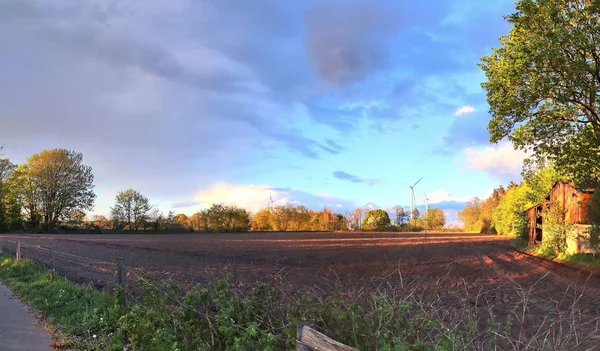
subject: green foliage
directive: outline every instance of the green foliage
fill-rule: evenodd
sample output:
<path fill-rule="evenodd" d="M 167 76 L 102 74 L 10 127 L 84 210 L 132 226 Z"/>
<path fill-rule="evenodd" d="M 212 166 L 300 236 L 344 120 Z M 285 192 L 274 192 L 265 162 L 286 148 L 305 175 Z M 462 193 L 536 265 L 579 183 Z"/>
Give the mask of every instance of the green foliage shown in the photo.
<path fill-rule="evenodd" d="M 526 213 L 526 209 L 533 205 L 531 198 L 531 188 L 525 183 L 520 184 L 522 185 L 510 187 L 504 196 L 500 200 L 496 208 L 493 213 L 492 220 L 492 224 L 499 235 L 509 235 L 522 238 L 527 240 L 527 233 L 528 223 Z"/>
<path fill-rule="evenodd" d="M 597 225 L 592 225 L 588 230 L 585 236 L 584 240 L 588 248 L 592 251 L 592 255 L 595 257 L 598 253 L 600 248 L 600 227 Z"/>
<path fill-rule="evenodd" d="M 548 210 L 545 215 L 543 227 L 543 235 L 542 246 L 546 246 L 543 251 L 557 255 L 566 253 L 567 247 L 567 240 L 569 236 L 573 232 L 574 226 L 566 222 L 565 218 L 565 214 L 561 207 L 556 204 L 551 203 Z"/>
<path fill-rule="evenodd" d="M 0 158 L 0 231 L 4 231 L 17 229 L 22 226 L 21 209 L 18 199 L 17 188 L 15 181 L 15 173 L 16 165 L 12 164 L 9 159 L 4 158 Z"/>
<path fill-rule="evenodd" d="M 559 172 L 553 164 L 545 161 L 535 161 L 531 159 L 525 159 L 524 168 L 522 174 L 524 182 L 526 182 L 529 187 L 529 199 L 533 204 L 543 202 L 554 184 L 559 180 L 566 180 L 569 178 Z"/>
<path fill-rule="evenodd" d="M 496 233 L 496 230 L 492 224 L 492 216 L 502 197 L 505 195 L 506 191 L 501 184 L 497 189 L 494 189 L 492 195 L 484 201 L 476 197 L 469 201 L 463 210 L 458 213 L 458 217 L 463 223 L 464 227 L 464 231 L 468 232 L 487 233 Z"/>
<path fill-rule="evenodd" d="M 51 279 L 50 274 L 37 268 L 33 263 L 27 262 L 17 265 L 14 260 L 0 255 L 0 280 L 18 292 L 22 299 L 30 306 L 46 317 L 46 322 L 53 325 L 61 325 L 59 336 L 65 339 L 63 346 L 69 346 L 74 349 L 91 350 L 122 350 L 122 346 L 118 348 L 110 348 L 107 346 L 115 343 L 114 336 L 115 327 L 122 312 L 115 296 L 103 293 L 84 286 L 77 285 L 60 278 Z"/>
<path fill-rule="evenodd" d="M 424 229 L 431 230 L 438 230 L 442 229 L 445 224 L 446 220 L 445 215 L 443 210 L 435 208 L 430 208 L 423 216 L 421 219 L 423 224 Z"/>
<path fill-rule="evenodd" d="M 91 168 L 83 164 L 83 154 L 63 149 L 51 149 L 35 154 L 28 158 L 26 164 L 22 165 L 15 170 L 15 175 L 18 179 L 14 183 L 18 187 L 19 197 L 22 205 L 29 214 L 31 224 L 36 226 L 41 222 L 45 229 L 52 229 L 72 211 L 83 211 L 91 209 L 94 204 L 96 196 L 93 191 L 93 176 Z"/>
<path fill-rule="evenodd" d="M 596 183 L 600 178 L 600 165 L 597 161 L 600 154 L 600 129 L 598 89 L 600 85 L 598 43 L 600 24 L 596 19 L 600 9 L 600 2 L 584 0 L 573 1 L 553 0 L 517 0 L 516 5 L 517 12 L 506 18 L 512 26 L 509 34 L 500 38 L 501 47 L 492 49 L 491 55 L 483 57 L 480 65 L 486 74 L 487 81 L 481 85 L 487 92 L 487 99 L 492 117 L 488 127 L 491 141 L 497 142 L 508 136 L 516 147 L 533 150 L 537 159 L 550 159 L 563 174 L 569 174 L 578 185 L 585 186 Z"/>
<path fill-rule="evenodd" d="M 600 191 L 596 191 L 591 197 L 588 201 L 587 206 L 587 214 L 586 221 L 591 224 L 598 226 L 600 226 Z"/>
<path fill-rule="evenodd" d="M 389 216 L 386 211 L 380 209 L 376 209 L 368 212 L 363 220 L 362 225 L 362 230 L 373 230 L 382 231 L 386 230 L 390 227 L 391 223 Z"/>

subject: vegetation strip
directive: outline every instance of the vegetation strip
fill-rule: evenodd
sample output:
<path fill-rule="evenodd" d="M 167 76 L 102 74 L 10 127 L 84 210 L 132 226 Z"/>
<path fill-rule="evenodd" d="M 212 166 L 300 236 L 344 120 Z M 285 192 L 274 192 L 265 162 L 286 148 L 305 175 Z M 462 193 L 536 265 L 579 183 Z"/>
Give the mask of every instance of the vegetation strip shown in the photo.
<path fill-rule="evenodd" d="M 537 252 L 535 247 L 528 249 L 523 249 L 512 247 L 510 249 L 525 255 L 532 257 L 536 259 L 542 260 L 563 266 L 570 269 L 583 272 L 589 274 L 600 275 L 600 257 L 584 260 L 578 260 L 572 257 L 581 257 L 576 255 L 566 255 L 563 260 L 553 256 L 545 255 Z"/>

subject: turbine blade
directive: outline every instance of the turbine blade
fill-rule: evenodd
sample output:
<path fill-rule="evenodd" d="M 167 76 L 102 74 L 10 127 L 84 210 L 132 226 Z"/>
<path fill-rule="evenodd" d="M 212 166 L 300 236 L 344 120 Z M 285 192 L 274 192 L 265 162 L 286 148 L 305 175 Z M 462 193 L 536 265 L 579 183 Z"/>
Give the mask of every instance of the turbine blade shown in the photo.
<path fill-rule="evenodd" d="M 413 187 L 417 185 L 424 177 L 421 177 L 418 181 L 413 184 Z"/>

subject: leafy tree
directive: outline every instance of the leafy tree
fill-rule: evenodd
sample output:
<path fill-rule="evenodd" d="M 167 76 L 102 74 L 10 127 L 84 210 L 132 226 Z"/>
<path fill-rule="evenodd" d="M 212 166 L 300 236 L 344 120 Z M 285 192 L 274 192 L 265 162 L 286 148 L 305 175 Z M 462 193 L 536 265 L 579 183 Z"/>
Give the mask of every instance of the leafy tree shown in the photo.
<path fill-rule="evenodd" d="M 51 229 L 71 211 L 83 211 L 92 209 L 96 197 L 93 191 L 93 176 L 91 167 L 83 165 L 83 154 L 63 149 L 51 149 L 32 155 L 27 161 L 25 167 L 21 168 L 25 180 L 23 189 L 29 206 L 35 206 L 35 210 L 41 213 L 45 229 Z"/>
<path fill-rule="evenodd" d="M 500 37 L 501 47 L 493 49 L 490 55 L 483 57 L 480 65 L 486 74 L 487 80 L 482 85 L 487 92 L 487 99 L 492 117 L 488 127 L 491 141 L 497 142 L 508 136 L 517 148 L 532 150 L 536 158 L 552 160 L 560 172 L 569 173 L 579 186 L 595 185 L 600 178 L 600 62 L 600 22 L 597 17 L 600 12 L 600 2 L 587 0 L 566 1 L 562 0 L 517 0 L 515 13 L 506 18 L 513 26 L 508 35 Z"/>
<path fill-rule="evenodd" d="M 441 229 L 445 225 L 446 219 L 444 211 L 440 209 L 436 208 L 431 208 L 422 216 L 422 222 L 425 228 L 429 230 L 437 230 Z"/>
<path fill-rule="evenodd" d="M 0 230 L 9 230 L 18 228 L 21 224 L 21 208 L 17 198 L 18 190 L 17 185 L 15 182 L 15 173 L 16 165 L 12 164 L 8 158 L 0 158 Z"/>
<path fill-rule="evenodd" d="M 499 235 L 510 235 L 520 237 L 527 240 L 527 228 L 528 224 L 525 210 L 534 204 L 531 200 L 531 189 L 524 181 L 521 185 L 510 188 L 501 199 L 493 214 L 492 223 Z"/>
<path fill-rule="evenodd" d="M 108 230 L 112 229 L 113 226 L 111 222 L 106 216 L 100 215 L 94 215 L 90 221 L 90 225 L 98 230 Z"/>
<path fill-rule="evenodd" d="M 381 231 L 386 230 L 390 227 L 391 223 L 389 216 L 387 212 L 381 209 L 374 210 L 368 211 L 362 223 L 362 228 L 365 230 L 374 230 Z"/>
<path fill-rule="evenodd" d="M 485 200 L 482 200 L 476 197 L 474 198 L 466 204 L 465 208 L 458 213 L 458 217 L 464 223 L 464 230 L 468 232 L 487 233 L 496 233 L 496 230 L 492 223 L 493 214 L 506 192 L 505 188 L 501 184 L 499 187 L 493 190 L 492 195 Z M 516 183 L 513 187 L 517 187 Z"/>
<path fill-rule="evenodd" d="M 17 202 L 22 209 L 26 217 L 25 226 L 29 229 L 37 230 L 39 227 L 41 215 L 40 202 L 40 190 L 34 184 L 27 164 L 20 164 L 15 170 L 12 176 L 13 185 L 16 192 Z"/>
<path fill-rule="evenodd" d="M 525 160 L 524 169 L 522 173 L 523 179 L 528 185 L 530 189 L 530 198 L 531 202 L 536 203 L 544 201 L 548 193 L 554 184 L 559 180 L 567 180 L 567 178 L 559 172 L 553 164 L 543 161 Z"/>
<path fill-rule="evenodd" d="M 458 217 L 463 223 L 465 232 L 480 232 L 482 228 L 480 219 L 482 210 L 483 201 L 479 198 L 475 197 L 466 204 L 464 209 L 458 212 Z"/>
<path fill-rule="evenodd" d="M 118 223 L 120 227 L 124 227 L 130 230 L 137 230 L 143 228 L 149 212 L 151 208 L 148 198 L 147 198 L 138 192 L 132 189 L 127 189 L 129 190 L 122 191 L 117 194 L 114 205 L 111 209 L 111 217 Z"/>
<path fill-rule="evenodd" d="M 192 230 L 192 226 L 190 221 L 188 217 L 184 214 L 179 214 L 175 216 L 175 222 L 179 230 L 187 231 Z"/>
<path fill-rule="evenodd" d="M 271 224 L 270 216 L 271 214 L 269 209 L 265 209 L 258 211 L 254 216 L 251 225 L 251 230 L 256 231 L 266 231 L 273 230 Z"/>

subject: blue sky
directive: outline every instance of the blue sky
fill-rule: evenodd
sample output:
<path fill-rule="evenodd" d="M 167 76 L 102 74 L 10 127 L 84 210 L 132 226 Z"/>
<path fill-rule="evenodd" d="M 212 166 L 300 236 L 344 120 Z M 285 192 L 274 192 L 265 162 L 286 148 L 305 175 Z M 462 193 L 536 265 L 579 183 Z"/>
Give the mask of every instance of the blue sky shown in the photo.
<path fill-rule="evenodd" d="M 28 155 L 46 148 L 68 148 L 83 152 L 85 162 L 93 167 L 98 200 L 94 213 L 107 213 L 117 192 L 131 187 L 145 194 L 160 209 L 191 213 L 214 202 L 234 203 L 252 209 L 263 207 L 271 196 L 277 203 L 301 203 L 312 208 L 330 206 L 341 212 L 366 204 L 386 208 L 409 204 L 409 185 L 424 175 L 415 192 L 420 205 L 426 190 L 432 203 L 453 213 L 473 196 L 486 197 L 497 185 L 519 177 L 522 154 L 505 143 L 489 145 L 486 127 L 489 118 L 484 92 L 479 85 L 485 77 L 476 64 L 510 28 L 502 17 L 514 11 L 513 1 L 241 1 L 237 0 L 53 1 L 0 1 L 0 79 L 3 83 L 0 98 L 0 142 L 14 162 L 23 162 Z"/>

